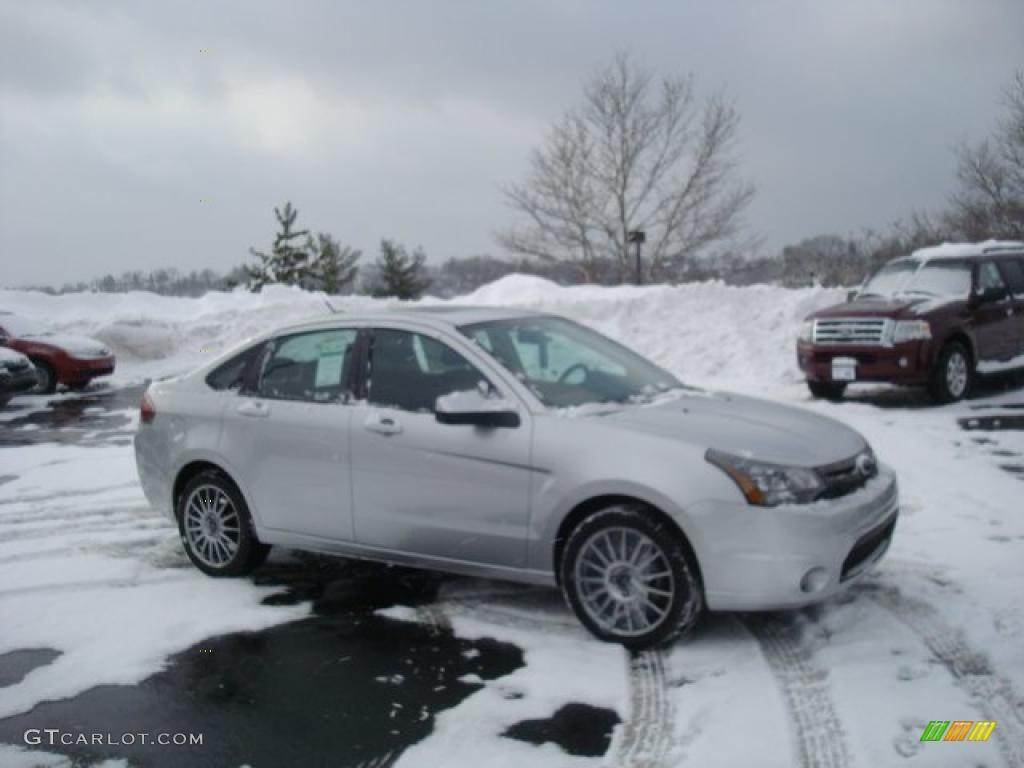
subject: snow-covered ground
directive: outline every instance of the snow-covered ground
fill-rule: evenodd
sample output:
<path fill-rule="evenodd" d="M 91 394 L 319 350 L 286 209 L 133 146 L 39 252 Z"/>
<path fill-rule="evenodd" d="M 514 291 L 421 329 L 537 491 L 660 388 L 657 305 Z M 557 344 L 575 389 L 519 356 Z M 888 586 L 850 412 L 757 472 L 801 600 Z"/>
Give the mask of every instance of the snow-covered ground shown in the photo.
<path fill-rule="evenodd" d="M 587 637 L 554 593 L 460 580 L 447 586 L 434 606 L 388 609 L 392 618 L 448 625 L 461 637 L 498 637 L 524 649 L 526 666 L 483 687 L 439 717 L 433 734 L 401 755 L 399 766 L 523 765 L 886 766 L 1024 765 L 1024 476 L 1000 467 L 1024 465 L 1024 431 L 963 430 L 957 420 L 1012 414 L 1023 416 L 1024 392 L 1002 392 L 944 408 L 920 407 L 922 401 L 885 391 L 835 404 L 809 401 L 794 363 L 793 340 L 803 315 L 841 298 L 841 291 L 699 284 L 677 287 L 561 288 L 537 278 L 512 275 L 456 302 L 524 307 L 560 313 L 596 327 L 665 366 L 690 383 L 794 402 L 844 420 L 862 432 L 900 475 L 904 513 L 886 561 L 869 580 L 820 608 L 780 615 L 711 615 L 694 635 L 668 650 L 631 656 Z M 209 580 L 187 566 L 170 525 L 147 512 L 125 439 L 98 444 L 0 446 L 0 653 L 26 648 L 55 648 L 63 654 L 0 692 L 0 718 L 26 711 L 40 701 L 73 695 L 101 683 L 133 683 L 159 670 L 169 655 L 214 634 L 286 622 L 308 614 L 308 606 L 262 606 L 266 590 L 250 583 Z M 277 287 L 260 294 L 211 294 L 201 299 L 172 299 L 145 294 L 48 296 L 0 290 L 0 307 L 51 321 L 58 329 L 96 335 L 119 355 L 114 386 L 183 371 L 257 333 L 328 311 L 321 296 Z M 546 718 L 568 701 L 615 709 L 623 721 L 605 758 L 572 757 L 550 744 L 539 747 L 500 737 L 507 727 L 526 718 Z M 929 720 L 998 720 L 988 743 L 921 743 L 920 736 Z M 14 437 L 23 429 L 3 425 L 46 401 L 22 397 L 0 415 L 0 427 Z M 383 305 L 367 298 L 331 298 L 344 312 Z"/>

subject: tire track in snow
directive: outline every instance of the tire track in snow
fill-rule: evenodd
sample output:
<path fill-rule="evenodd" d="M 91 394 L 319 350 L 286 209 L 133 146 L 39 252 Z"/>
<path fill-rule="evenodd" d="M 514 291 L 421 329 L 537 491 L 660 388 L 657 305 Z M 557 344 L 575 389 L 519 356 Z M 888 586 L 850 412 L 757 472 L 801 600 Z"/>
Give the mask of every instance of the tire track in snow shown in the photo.
<path fill-rule="evenodd" d="M 617 743 L 615 765 L 624 768 L 667 768 L 677 762 L 672 760 L 674 745 L 674 709 L 666 671 L 668 660 L 667 651 L 660 649 L 630 653 L 628 660 L 629 667 L 630 707 L 629 720 L 624 724 L 622 738 Z"/>
<path fill-rule="evenodd" d="M 859 591 L 865 593 L 887 610 L 919 637 L 939 662 L 943 664 L 959 686 L 968 692 L 982 719 L 999 722 L 993 733 L 1008 766 L 1024 768 L 1024 700 L 1015 693 L 1009 680 L 993 671 L 987 655 L 972 648 L 961 630 L 950 625 L 938 609 L 924 600 L 904 595 L 898 587 L 878 584 L 858 585 Z"/>
<path fill-rule="evenodd" d="M 757 641 L 766 660 L 783 693 L 789 712 L 798 751 L 798 764 L 804 768 L 845 768 L 852 765 L 846 735 L 833 703 L 826 669 L 817 664 L 809 645 L 801 640 L 799 627 L 767 615 L 747 617 L 741 620 Z"/>

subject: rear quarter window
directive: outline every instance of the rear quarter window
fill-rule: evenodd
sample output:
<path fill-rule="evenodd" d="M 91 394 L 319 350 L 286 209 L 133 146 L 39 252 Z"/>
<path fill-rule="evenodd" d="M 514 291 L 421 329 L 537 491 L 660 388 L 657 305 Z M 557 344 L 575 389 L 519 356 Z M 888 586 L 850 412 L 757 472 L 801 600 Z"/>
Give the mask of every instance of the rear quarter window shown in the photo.
<path fill-rule="evenodd" d="M 206 382 L 212 389 L 220 391 L 229 390 L 236 390 L 241 387 L 248 364 L 263 345 L 256 345 L 236 355 L 220 365 L 207 375 Z"/>

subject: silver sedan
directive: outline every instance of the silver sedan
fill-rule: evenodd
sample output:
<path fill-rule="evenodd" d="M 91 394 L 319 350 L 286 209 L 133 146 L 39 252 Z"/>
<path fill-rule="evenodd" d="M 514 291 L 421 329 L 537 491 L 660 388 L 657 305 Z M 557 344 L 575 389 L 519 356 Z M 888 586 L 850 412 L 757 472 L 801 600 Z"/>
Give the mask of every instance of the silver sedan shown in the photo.
<path fill-rule="evenodd" d="M 213 576 L 242 576 L 260 565 L 273 545 L 561 588 L 580 621 L 597 637 L 636 648 L 667 642 L 695 624 L 704 610 L 755 610 L 797 606 L 823 599 L 856 579 L 886 552 L 898 515 L 897 481 L 858 433 L 836 421 L 794 407 L 692 388 L 622 345 L 561 317 L 512 310 L 448 307 L 338 316 L 268 333 L 189 375 L 152 384 L 144 395 L 135 447 L 140 480 L 151 505 L 177 523 L 185 551 L 196 567 Z"/>

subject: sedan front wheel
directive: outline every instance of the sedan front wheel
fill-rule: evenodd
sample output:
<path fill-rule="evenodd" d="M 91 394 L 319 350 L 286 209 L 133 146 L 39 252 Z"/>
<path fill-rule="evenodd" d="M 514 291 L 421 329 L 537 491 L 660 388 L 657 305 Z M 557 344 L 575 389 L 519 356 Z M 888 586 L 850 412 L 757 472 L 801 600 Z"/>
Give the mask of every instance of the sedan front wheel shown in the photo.
<path fill-rule="evenodd" d="M 601 511 L 584 520 L 570 535 L 561 564 L 561 581 L 567 600 L 582 623 L 598 638 L 634 649 L 642 649 L 669 642 L 696 624 L 703 608 L 703 596 L 696 568 L 675 531 L 640 507 L 617 505 Z"/>

